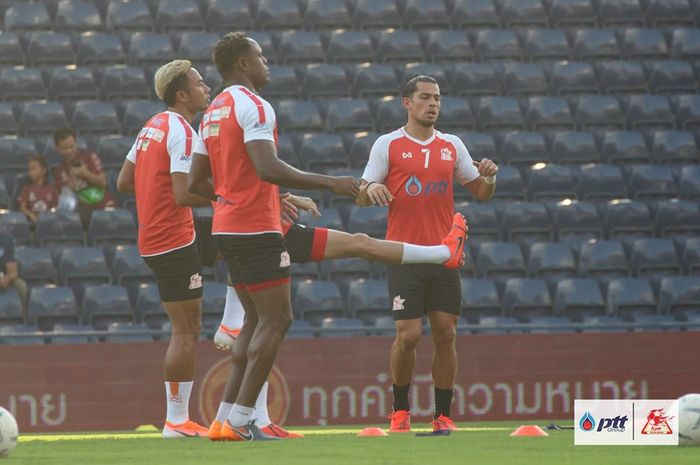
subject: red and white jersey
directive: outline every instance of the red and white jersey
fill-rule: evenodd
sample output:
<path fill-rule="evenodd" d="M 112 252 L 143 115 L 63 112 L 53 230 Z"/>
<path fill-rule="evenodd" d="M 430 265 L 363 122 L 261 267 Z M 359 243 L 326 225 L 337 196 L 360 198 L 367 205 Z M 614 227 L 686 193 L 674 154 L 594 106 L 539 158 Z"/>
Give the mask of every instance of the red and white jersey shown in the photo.
<path fill-rule="evenodd" d="M 410 136 L 402 128 L 378 138 L 371 150 L 368 162 L 362 177 L 365 181 L 385 184 L 394 197 L 388 208 L 388 222 L 386 238 L 390 240 L 408 242 L 420 245 L 438 245 L 451 228 L 454 211 L 453 177 L 461 184 L 471 182 L 479 176 L 477 169 L 473 166 L 471 157 L 464 143 L 456 136 L 435 131 L 433 136 L 424 142 Z"/>
<path fill-rule="evenodd" d="M 229 87 L 216 97 L 204 114 L 200 128 L 201 141 L 195 146 L 194 152 L 209 155 L 215 194 L 217 198 L 214 208 L 212 234 L 242 234 L 281 233 L 279 190 L 278 186 L 261 180 L 258 176 L 245 144 L 254 140 L 268 140 L 277 145 L 276 117 L 272 106 L 266 101 L 243 86 L 235 85 Z"/>
<path fill-rule="evenodd" d="M 189 173 L 190 169 L 193 145 L 199 138 L 195 131 L 182 116 L 175 112 L 167 111 L 153 116 L 138 134 L 136 141 L 126 158 L 135 165 L 135 192 L 139 227 L 138 238 L 139 253 L 143 256 L 160 255 L 192 244 L 195 239 L 195 233 L 192 208 L 177 205 L 174 198 L 171 175 L 173 172 Z"/>

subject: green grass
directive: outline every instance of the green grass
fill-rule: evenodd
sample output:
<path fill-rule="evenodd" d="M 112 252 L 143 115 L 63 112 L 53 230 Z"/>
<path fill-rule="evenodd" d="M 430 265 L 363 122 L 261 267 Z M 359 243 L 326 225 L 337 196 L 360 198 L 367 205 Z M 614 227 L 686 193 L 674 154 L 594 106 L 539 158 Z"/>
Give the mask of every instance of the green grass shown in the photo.
<path fill-rule="evenodd" d="M 361 465 L 386 464 L 411 465 L 463 464 L 486 465 L 623 465 L 700 464 L 700 450 L 696 448 L 665 447 L 661 446 L 631 447 L 612 446 L 586 447 L 573 445 L 573 430 L 551 431 L 549 437 L 527 437 L 513 438 L 508 435 L 516 425 L 512 423 L 463 423 L 468 431 L 457 432 L 448 437 L 421 438 L 408 434 L 361 438 L 354 436 L 359 427 L 291 428 L 308 433 L 304 439 L 271 442 L 227 443 L 214 443 L 203 439 L 163 440 L 148 434 L 131 433 L 122 438 L 107 438 L 102 434 L 78 434 L 67 437 L 47 435 L 24 436 L 10 458 L 1 463 L 9 465 L 138 464 L 155 465 L 205 464 L 296 465 Z M 549 422 L 537 422 L 542 426 Z"/>

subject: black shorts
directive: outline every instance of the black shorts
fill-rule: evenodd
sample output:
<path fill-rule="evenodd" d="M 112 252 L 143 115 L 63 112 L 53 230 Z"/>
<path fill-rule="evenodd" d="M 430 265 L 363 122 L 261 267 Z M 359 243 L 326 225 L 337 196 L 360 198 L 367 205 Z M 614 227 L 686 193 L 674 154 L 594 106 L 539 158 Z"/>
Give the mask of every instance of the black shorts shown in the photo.
<path fill-rule="evenodd" d="M 302 263 L 312 261 L 322 261 L 324 258 L 328 235 L 328 229 L 324 228 L 319 228 L 307 227 L 303 225 L 294 224 L 288 231 L 285 237 L 286 246 L 292 263 Z"/>
<path fill-rule="evenodd" d="M 162 302 L 176 302 L 201 298 L 203 294 L 203 286 L 201 274 L 202 266 L 197 245 L 194 243 L 185 247 L 159 255 L 143 257 L 144 261 L 154 272 Z"/>
<path fill-rule="evenodd" d="M 390 302 L 392 302 L 392 313 L 394 320 L 405 320 L 421 318 L 430 311 L 440 311 L 457 315 L 461 315 L 461 287 L 459 269 L 448 269 L 441 265 L 433 264 L 410 264 L 408 265 L 399 265 L 387 266 L 387 272 Z"/>
<path fill-rule="evenodd" d="M 243 287 L 250 292 L 262 290 L 290 281 L 290 268 L 291 260 L 282 235 L 274 233 L 267 233 L 256 235 L 214 235 L 214 242 L 228 264 L 231 280 L 234 287 Z"/>

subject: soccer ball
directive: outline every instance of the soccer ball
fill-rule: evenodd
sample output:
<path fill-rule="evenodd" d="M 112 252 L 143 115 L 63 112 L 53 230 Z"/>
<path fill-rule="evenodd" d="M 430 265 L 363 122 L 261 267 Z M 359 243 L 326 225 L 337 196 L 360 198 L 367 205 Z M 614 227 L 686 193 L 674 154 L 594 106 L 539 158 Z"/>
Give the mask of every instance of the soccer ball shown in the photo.
<path fill-rule="evenodd" d="M 683 396 L 679 400 L 679 404 L 678 408 L 679 416 L 679 445 L 684 446 L 700 446 L 700 394 L 688 394 Z"/>
<path fill-rule="evenodd" d="M 16 447 L 18 435 L 18 427 L 16 421 L 9 411 L 0 406 L 0 458 L 7 457 L 10 453 Z"/>

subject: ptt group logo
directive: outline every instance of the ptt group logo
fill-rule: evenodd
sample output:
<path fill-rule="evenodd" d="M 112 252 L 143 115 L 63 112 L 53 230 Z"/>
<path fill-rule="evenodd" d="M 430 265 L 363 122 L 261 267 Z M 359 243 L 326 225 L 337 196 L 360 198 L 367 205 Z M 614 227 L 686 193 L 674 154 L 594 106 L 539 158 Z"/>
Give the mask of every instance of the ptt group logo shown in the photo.
<path fill-rule="evenodd" d="M 582 431 L 589 432 L 599 432 L 624 433 L 626 429 L 626 425 L 628 421 L 628 417 L 625 415 L 618 415 L 614 417 L 605 417 L 601 418 L 597 421 L 589 411 L 586 411 L 579 421 L 579 426 Z"/>
<path fill-rule="evenodd" d="M 434 181 L 423 184 L 415 174 L 409 177 L 405 184 L 405 192 L 410 196 L 414 197 L 422 194 L 425 195 L 436 194 L 443 195 L 447 194 L 449 185 L 447 181 Z"/>

